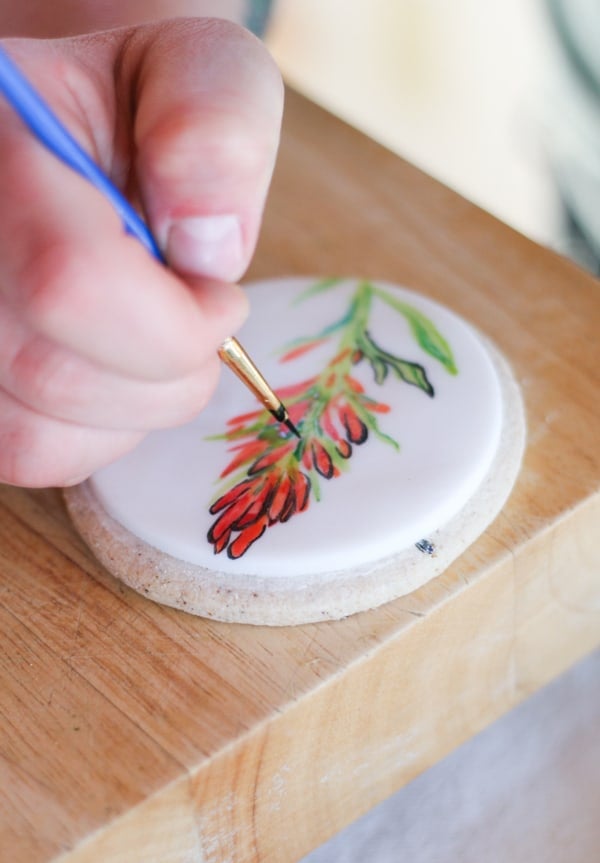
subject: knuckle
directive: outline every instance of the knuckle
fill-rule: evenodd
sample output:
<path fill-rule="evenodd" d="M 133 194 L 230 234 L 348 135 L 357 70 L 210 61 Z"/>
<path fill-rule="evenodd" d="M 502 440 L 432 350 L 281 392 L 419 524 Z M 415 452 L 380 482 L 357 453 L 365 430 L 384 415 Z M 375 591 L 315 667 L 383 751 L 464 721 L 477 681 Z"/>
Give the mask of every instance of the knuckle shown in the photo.
<path fill-rule="evenodd" d="M 51 413 L 61 407 L 70 405 L 76 392 L 69 384 L 69 364 L 66 358 L 46 341 L 34 338 L 23 346 L 13 358 L 9 372 L 15 394 L 36 410 Z"/>
<path fill-rule="evenodd" d="M 0 431 L 0 481 L 13 485 L 25 487 L 40 487 L 52 484 L 51 471 L 44 448 L 44 440 L 39 428 L 28 414 L 24 411 L 8 421 Z"/>
<path fill-rule="evenodd" d="M 206 365 L 201 373 L 190 378 L 185 382 L 184 390 L 176 408 L 174 415 L 171 419 L 170 425 L 179 425 L 192 420 L 206 407 L 214 392 L 218 383 L 220 370 L 217 362 Z"/>
<path fill-rule="evenodd" d="M 31 256 L 20 273 L 19 282 L 19 303 L 25 321 L 36 331 L 51 336 L 60 329 L 61 320 L 67 315 L 71 316 L 78 303 L 78 288 L 85 280 L 85 267 L 83 258 L 80 252 L 75 252 L 70 246 L 60 243 L 55 243 Z"/>
<path fill-rule="evenodd" d="M 143 147 L 141 158 L 142 172 L 157 182 L 168 183 L 185 181 L 188 188 L 198 181 L 207 187 L 217 181 L 233 184 L 243 178 L 250 178 L 263 173 L 265 165 L 270 162 L 272 146 L 262 133 L 240 118 L 221 108 L 215 108 L 209 114 L 205 109 L 195 122 L 189 111 L 186 115 L 176 114 L 161 121 Z"/>
<path fill-rule="evenodd" d="M 211 360 L 197 372 L 178 381 L 154 385 L 151 391 L 145 391 L 142 411 L 138 411 L 138 416 L 128 418 L 132 427 L 139 427 L 141 418 L 144 428 L 169 428 L 181 426 L 195 419 L 206 406 L 216 388 L 219 377 L 219 362 Z"/>

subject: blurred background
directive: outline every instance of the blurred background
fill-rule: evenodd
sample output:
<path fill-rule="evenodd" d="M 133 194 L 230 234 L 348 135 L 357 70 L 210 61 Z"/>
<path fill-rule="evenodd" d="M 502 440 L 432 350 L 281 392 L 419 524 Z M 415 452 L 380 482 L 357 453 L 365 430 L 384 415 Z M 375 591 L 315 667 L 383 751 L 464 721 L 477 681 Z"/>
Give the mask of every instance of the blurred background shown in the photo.
<path fill-rule="evenodd" d="M 268 18 L 255 19 L 288 84 L 533 239 L 566 255 L 594 273 L 600 270 L 600 0 L 406 0 L 274 0 Z M 595 654 L 449 756 L 307 858 L 303 863 L 393 863 L 406 859 L 414 863 L 505 863 L 574 863 L 600 859 L 600 827 L 597 816 L 600 793 L 600 655 Z"/>
<path fill-rule="evenodd" d="M 544 242 L 555 242 L 559 228 L 554 190 L 548 176 L 540 132 L 540 97 L 551 62 L 552 46 L 543 7 L 529 0 L 504 0 L 499 4 L 476 0 L 327 0 L 276 0 L 266 40 L 287 80 L 303 93 L 520 230 Z"/>
<path fill-rule="evenodd" d="M 254 3 L 251 24 L 261 32 L 289 84 L 525 234 L 569 256 L 595 272 L 600 244 L 600 222 L 596 216 L 596 194 L 600 188 L 600 127 L 598 117 L 598 87 L 594 67 L 600 43 L 600 4 L 595 0 L 504 0 L 500 3 L 465 0 L 278 0 Z"/>

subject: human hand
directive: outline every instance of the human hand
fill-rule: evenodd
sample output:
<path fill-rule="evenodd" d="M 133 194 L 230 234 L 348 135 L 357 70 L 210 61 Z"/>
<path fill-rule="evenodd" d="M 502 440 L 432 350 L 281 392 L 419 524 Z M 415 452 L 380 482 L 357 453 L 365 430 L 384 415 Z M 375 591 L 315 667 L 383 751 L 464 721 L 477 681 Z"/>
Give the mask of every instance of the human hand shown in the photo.
<path fill-rule="evenodd" d="M 174 273 L 159 265 L 136 239 L 126 235 L 114 210 L 89 183 L 61 164 L 32 137 L 9 107 L 0 102 L 0 481 L 31 487 L 74 484 L 136 445 L 148 430 L 183 423 L 202 409 L 213 391 L 218 373 L 217 347 L 245 318 L 247 307 L 241 290 L 232 284 L 245 271 L 254 248 L 277 147 L 282 103 L 281 77 L 260 42 L 237 26 L 210 18 L 166 22 L 62 40 L 6 40 L 5 47 L 69 129 L 116 184 L 141 205 Z"/>

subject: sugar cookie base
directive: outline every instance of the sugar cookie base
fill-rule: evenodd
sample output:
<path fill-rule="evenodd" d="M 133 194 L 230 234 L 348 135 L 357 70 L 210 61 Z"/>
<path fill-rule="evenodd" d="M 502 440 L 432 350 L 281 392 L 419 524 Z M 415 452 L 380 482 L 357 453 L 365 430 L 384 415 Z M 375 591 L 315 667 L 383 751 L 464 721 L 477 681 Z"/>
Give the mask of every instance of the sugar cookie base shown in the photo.
<path fill-rule="evenodd" d="M 520 468 L 526 435 L 524 412 L 520 391 L 507 364 L 496 351 L 490 348 L 501 386 L 504 418 L 500 445 L 492 466 L 476 493 L 450 521 L 426 537 L 436 547 L 433 555 L 423 553 L 413 545 L 388 558 L 354 569 L 291 577 L 263 577 L 226 573 L 202 567 L 173 557 L 142 541 L 109 515 L 97 500 L 88 482 L 65 491 L 65 499 L 72 521 L 94 554 L 112 574 L 139 593 L 157 602 L 197 615 L 225 622 L 239 622 L 260 625 L 292 625 L 340 618 L 375 607 L 409 593 L 441 573 L 481 534 L 501 510 L 511 491 Z"/>

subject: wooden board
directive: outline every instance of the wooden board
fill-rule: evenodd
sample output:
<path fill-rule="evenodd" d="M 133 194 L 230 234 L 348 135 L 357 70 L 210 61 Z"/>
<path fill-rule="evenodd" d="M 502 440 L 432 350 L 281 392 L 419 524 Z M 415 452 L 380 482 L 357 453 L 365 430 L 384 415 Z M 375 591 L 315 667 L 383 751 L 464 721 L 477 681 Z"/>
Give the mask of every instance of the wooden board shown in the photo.
<path fill-rule="evenodd" d="M 466 740 L 600 643 L 600 546 L 598 542 L 600 467 L 600 294 L 598 283 L 573 265 L 528 241 L 393 155 L 295 95 L 289 93 L 282 149 L 261 242 L 250 276 L 260 277 L 285 273 L 361 274 L 407 284 L 453 307 L 493 339 L 510 360 L 525 393 L 530 439 L 520 479 L 503 513 L 480 540 L 442 576 L 408 597 L 344 621 L 286 629 L 254 628 L 208 622 L 151 604 L 113 580 L 92 558 L 69 524 L 59 491 L 30 492 L 4 486 L 0 492 L 0 849 L 10 863 L 155 863 L 293 861 Z"/>

